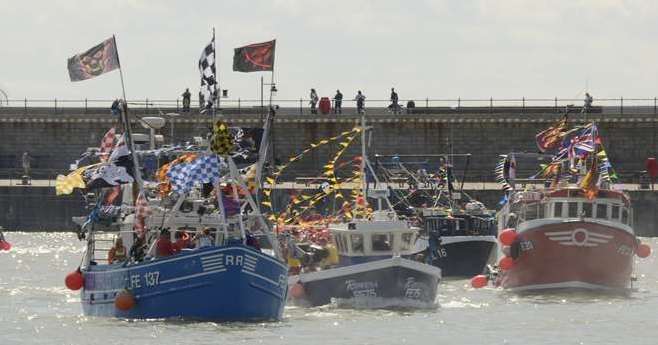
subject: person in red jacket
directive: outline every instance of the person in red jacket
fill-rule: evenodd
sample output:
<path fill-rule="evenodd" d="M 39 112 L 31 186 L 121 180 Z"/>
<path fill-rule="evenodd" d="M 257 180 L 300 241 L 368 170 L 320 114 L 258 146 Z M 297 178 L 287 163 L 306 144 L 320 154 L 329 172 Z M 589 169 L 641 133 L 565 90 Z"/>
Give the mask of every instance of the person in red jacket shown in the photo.
<path fill-rule="evenodd" d="M 192 243 L 189 234 L 184 230 L 179 230 L 178 232 L 177 230 L 175 237 L 176 237 L 176 241 L 174 244 L 176 252 L 180 252 L 184 249 L 188 249 L 192 247 Z"/>
<path fill-rule="evenodd" d="M 157 241 L 156 246 L 156 257 L 165 257 L 170 256 L 176 253 L 174 244 L 171 241 L 170 231 L 166 228 L 161 230 L 160 235 Z"/>

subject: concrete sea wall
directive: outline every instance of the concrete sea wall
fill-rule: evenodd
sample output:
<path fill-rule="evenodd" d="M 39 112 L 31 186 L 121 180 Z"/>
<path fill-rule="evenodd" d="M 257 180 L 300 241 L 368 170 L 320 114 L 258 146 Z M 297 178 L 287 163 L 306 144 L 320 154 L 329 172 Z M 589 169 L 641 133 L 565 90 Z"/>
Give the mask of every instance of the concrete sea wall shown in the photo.
<path fill-rule="evenodd" d="M 553 110 L 511 109 L 462 109 L 458 110 L 425 108 L 412 114 L 392 114 L 382 109 L 370 109 L 367 114 L 368 124 L 374 130 L 368 138 L 369 156 L 399 154 L 404 155 L 450 153 L 470 153 L 469 169 L 465 179 L 469 181 L 494 181 L 493 169 L 500 154 L 511 152 L 536 152 L 535 134 L 562 116 Z M 71 164 L 89 147 L 98 147 L 101 137 L 112 126 L 117 124 L 117 119 L 109 115 L 105 109 L 83 113 L 77 109 L 59 109 L 55 113 L 42 109 L 16 109 L 0 108 L 0 179 L 18 178 L 21 174 L 20 159 L 23 152 L 29 152 L 32 157 L 32 174 L 34 178 L 53 179 L 59 173 L 66 172 Z M 645 159 L 656 155 L 658 117 L 650 113 L 628 113 L 606 111 L 587 115 L 587 120 L 597 121 L 609 158 L 624 182 L 637 183 L 639 172 L 645 169 Z M 0 226 L 10 229 L 68 230 L 74 228 L 69 217 L 84 214 L 83 203 L 80 197 L 73 196 L 64 198 L 54 197 L 54 188 L 38 187 L 0 187 Z M 277 158 L 282 162 L 306 148 L 309 144 L 353 128 L 360 120 L 354 113 L 343 115 L 301 115 L 295 110 L 280 109 L 275 117 L 274 146 Z M 166 143 L 187 141 L 194 136 L 203 136 L 212 127 L 212 118 L 208 116 L 183 114 L 170 121 L 158 133 L 163 135 Z M 635 205 L 636 226 L 640 234 L 657 235 L 656 193 L 648 191 L 631 192 Z M 335 148 L 328 146 L 311 152 L 289 169 L 285 178 L 290 179 L 301 176 L 318 176 Z M 234 126 L 261 127 L 262 116 L 254 112 L 238 114 L 227 108 L 224 118 Z M 496 190 L 472 190 L 473 194 L 493 209 L 502 195 Z M 138 116 L 157 115 L 153 110 L 134 110 Z M 358 144 L 347 151 L 346 156 L 359 154 Z M 146 132 L 135 120 L 132 125 L 136 132 Z M 582 115 L 571 115 L 571 121 L 578 122 L 585 120 Z M 436 165 L 436 158 L 420 158 L 430 162 L 430 169 Z M 528 175 L 535 171 L 520 172 L 518 176 Z M 465 162 L 456 162 L 463 166 Z"/>

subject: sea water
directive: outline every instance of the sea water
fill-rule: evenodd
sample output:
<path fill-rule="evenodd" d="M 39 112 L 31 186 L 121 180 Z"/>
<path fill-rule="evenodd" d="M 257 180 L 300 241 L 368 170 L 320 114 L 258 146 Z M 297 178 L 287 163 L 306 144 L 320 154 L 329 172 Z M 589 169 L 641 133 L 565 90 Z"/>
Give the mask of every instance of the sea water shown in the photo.
<path fill-rule="evenodd" d="M 0 345 L 27 344 L 244 344 L 375 344 L 658 344 L 658 269 L 655 256 L 636 260 L 637 281 L 633 292 L 628 297 L 568 292 L 521 296 L 494 288 L 472 289 L 467 279 L 443 281 L 439 287 L 438 308 L 429 310 L 353 310 L 334 305 L 314 308 L 287 307 L 281 322 L 245 323 L 189 322 L 177 320 L 159 320 L 137 321 L 82 316 L 79 294 L 64 287 L 64 277 L 79 266 L 84 246 L 72 233 L 9 233 L 5 235 L 14 247 L 10 252 L 0 252 Z M 654 250 L 658 250 L 658 239 L 645 239 Z"/>

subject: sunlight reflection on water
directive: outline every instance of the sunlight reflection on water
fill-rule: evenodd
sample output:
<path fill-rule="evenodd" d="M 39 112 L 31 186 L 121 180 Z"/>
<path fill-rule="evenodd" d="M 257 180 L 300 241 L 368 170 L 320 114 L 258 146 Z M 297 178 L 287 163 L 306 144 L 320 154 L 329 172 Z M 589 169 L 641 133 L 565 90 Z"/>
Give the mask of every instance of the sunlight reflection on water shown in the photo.
<path fill-rule="evenodd" d="M 70 233 L 6 233 L 14 248 L 9 252 L 0 252 L 0 344 L 89 344 L 89 339 L 102 339 L 104 344 L 187 344 L 312 344 L 419 344 L 423 343 L 468 344 L 478 343 L 497 344 L 655 344 L 654 337 L 658 337 L 658 319 L 655 312 L 658 308 L 658 275 L 655 256 L 638 261 L 636 290 L 628 297 L 575 292 L 531 295 L 517 295 L 494 288 L 471 289 L 467 280 L 447 280 L 439 288 L 438 309 L 416 311 L 356 310 L 330 306 L 307 308 L 292 306 L 286 308 L 283 321 L 267 323 L 224 323 L 165 320 L 132 321 L 82 316 L 78 293 L 64 288 L 64 276 L 77 267 L 84 245 Z M 655 249 L 658 243 L 656 239 L 643 239 Z"/>

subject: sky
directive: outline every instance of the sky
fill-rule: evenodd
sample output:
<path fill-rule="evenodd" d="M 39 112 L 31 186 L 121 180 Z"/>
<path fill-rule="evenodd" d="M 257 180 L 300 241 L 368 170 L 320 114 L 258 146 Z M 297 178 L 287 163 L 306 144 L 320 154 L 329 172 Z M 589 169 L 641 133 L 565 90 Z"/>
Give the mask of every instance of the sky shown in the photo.
<path fill-rule="evenodd" d="M 116 34 L 128 99 L 175 99 L 188 87 L 196 95 L 199 85 L 198 59 L 215 26 L 221 88 L 229 90 L 230 99 L 260 99 L 260 76 L 269 82 L 270 73 L 241 73 L 232 71 L 233 48 L 277 38 L 274 78 L 279 91 L 275 98 L 280 101 L 307 98 L 310 88 L 315 88 L 320 96 L 332 96 L 338 88 L 350 99 L 361 89 L 369 100 L 388 99 L 391 87 L 395 87 L 401 99 L 461 99 L 581 98 L 586 88 L 598 99 L 611 97 L 640 98 L 657 96 L 658 56 L 658 1 L 586 0 L 550 1 L 500 0 L 388 0 L 366 1 L 264 0 L 162 1 L 116 0 L 93 1 L 65 0 L 33 1 L 0 0 L 2 10 L 0 56 L 0 87 L 13 99 L 112 99 L 121 96 L 119 72 L 115 71 L 88 81 L 70 83 L 66 67 L 66 59 Z"/>

